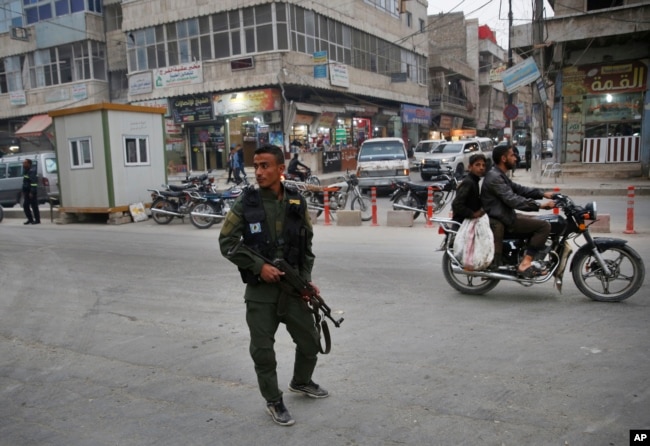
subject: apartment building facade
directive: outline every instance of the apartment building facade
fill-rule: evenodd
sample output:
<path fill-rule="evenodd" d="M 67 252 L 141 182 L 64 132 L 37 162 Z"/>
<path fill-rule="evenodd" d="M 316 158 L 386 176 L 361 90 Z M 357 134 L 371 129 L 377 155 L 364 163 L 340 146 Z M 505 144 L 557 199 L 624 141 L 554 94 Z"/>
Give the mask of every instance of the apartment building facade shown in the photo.
<path fill-rule="evenodd" d="M 291 142 L 310 149 L 356 145 L 371 136 L 397 136 L 416 141 L 427 130 L 430 118 L 426 90 L 426 1 L 370 0 L 336 0 L 328 3 L 296 1 L 225 0 L 218 2 L 149 1 L 145 0 L 81 2 L 86 9 L 80 10 L 75 0 L 34 0 L 30 2 L 2 0 L 6 33 L 0 27 L 0 56 L 6 81 L 0 83 L 0 129 L 17 132 L 32 117 L 54 109 L 100 102 L 117 102 L 166 108 L 166 148 L 171 162 L 193 169 L 223 168 L 230 144 L 242 144 L 248 162 L 256 146 L 267 141 L 288 147 Z M 22 41 L 15 38 L 16 31 L 27 35 Z"/>

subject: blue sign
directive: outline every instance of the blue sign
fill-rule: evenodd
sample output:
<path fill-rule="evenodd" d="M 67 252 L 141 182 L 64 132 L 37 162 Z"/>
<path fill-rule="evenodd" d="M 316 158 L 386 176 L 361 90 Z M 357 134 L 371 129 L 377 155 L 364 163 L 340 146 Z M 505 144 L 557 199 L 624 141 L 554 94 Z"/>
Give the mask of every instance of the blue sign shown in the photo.
<path fill-rule="evenodd" d="M 541 76 L 537 66 L 533 58 L 529 58 L 501 73 L 502 81 L 507 92 L 511 93 L 517 90 L 522 86 L 527 85 L 531 83 Z"/>
<path fill-rule="evenodd" d="M 426 107 L 419 107 L 407 105 L 402 105 L 402 109 L 401 112 L 402 116 L 401 118 L 403 123 L 409 123 L 416 124 L 429 125 L 431 121 L 431 109 Z"/>

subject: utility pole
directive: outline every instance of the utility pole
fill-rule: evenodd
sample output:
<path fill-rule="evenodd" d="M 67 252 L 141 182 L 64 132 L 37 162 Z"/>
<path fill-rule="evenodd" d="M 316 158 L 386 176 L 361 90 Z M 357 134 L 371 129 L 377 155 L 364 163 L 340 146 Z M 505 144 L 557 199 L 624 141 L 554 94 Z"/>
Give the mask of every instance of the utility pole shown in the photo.
<path fill-rule="evenodd" d="M 508 63 L 507 65 L 508 69 L 512 67 L 513 63 L 512 36 L 513 17 L 512 8 L 512 0 L 509 0 L 509 10 L 508 17 L 509 21 L 508 32 Z M 506 127 L 510 128 L 510 144 L 514 144 L 514 133 L 513 124 L 511 120 L 507 119 L 506 123 Z M 508 105 L 512 105 L 513 101 L 513 94 L 508 92 L 507 103 Z"/>
<path fill-rule="evenodd" d="M 546 112 L 546 103 L 540 95 L 539 89 L 534 82 L 531 87 L 531 91 L 533 100 L 531 137 L 532 139 L 532 153 L 531 168 L 533 181 L 538 182 L 541 180 L 541 170 L 542 162 L 541 158 L 542 150 L 542 143 L 546 138 L 546 124 L 545 120 Z M 543 0 L 535 0 L 532 24 L 533 34 L 533 46 L 534 50 L 533 55 L 542 77 L 539 81 L 543 84 L 544 76 L 543 28 L 544 28 L 543 13 Z"/>

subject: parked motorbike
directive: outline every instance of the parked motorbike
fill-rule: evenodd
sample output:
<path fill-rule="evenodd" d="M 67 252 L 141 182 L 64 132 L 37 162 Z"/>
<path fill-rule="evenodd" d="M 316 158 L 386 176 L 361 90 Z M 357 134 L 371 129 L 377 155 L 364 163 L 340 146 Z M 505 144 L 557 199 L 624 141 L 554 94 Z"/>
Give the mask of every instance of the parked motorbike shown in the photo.
<path fill-rule="evenodd" d="M 190 220 L 193 225 L 200 229 L 208 229 L 214 224 L 223 220 L 235 201 L 243 192 L 244 187 L 235 186 L 227 190 L 201 194 L 197 192 L 190 192 L 190 196 L 194 203 L 190 210 Z"/>
<path fill-rule="evenodd" d="M 596 202 L 589 203 L 584 206 L 577 206 L 567 195 L 557 194 L 552 199 L 564 215 L 556 214 L 539 216 L 551 224 L 551 231 L 546 243 L 546 247 L 535 260 L 536 265 L 547 273 L 531 278 L 523 278 L 517 271 L 517 267 L 524 255 L 529 236 L 520 234 L 506 234 L 503 241 L 502 266 L 495 270 L 470 271 L 463 269 L 463 265 L 454 256 L 453 245 L 459 224 L 448 218 L 433 217 L 432 221 L 437 222 L 446 235 L 442 245 L 443 255 L 442 263 L 444 276 L 449 285 L 464 294 L 480 295 L 492 290 L 502 279 L 528 286 L 542 284 L 554 278 L 556 288 L 561 292 L 565 268 L 568 264 L 573 280 L 578 289 L 586 296 L 595 301 L 616 302 L 629 298 L 639 290 L 643 283 L 645 275 L 645 269 L 643 261 L 639 254 L 622 239 L 606 237 L 591 237 L 588 227 L 597 220 L 597 209 Z M 578 248 L 569 264 L 569 258 L 573 250 L 570 241 Z M 585 240 L 581 246 L 577 240 L 581 235 Z"/>
<path fill-rule="evenodd" d="M 196 187 L 191 187 L 181 190 L 148 189 L 151 193 L 152 200 L 151 209 L 152 217 L 155 222 L 162 225 L 170 223 L 175 217 L 183 219 L 187 215 L 189 215 L 190 211 L 194 204 L 191 193 L 197 191 Z"/>
<path fill-rule="evenodd" d="M 440 176 L 438 181 L 428 184 L 417 184 L 412 182 L 398 181 L 394 183 L 394 191 L 390 197 L 390 200 L 393 204 L 393 210 L 408 210 L 413 211 L 413 219 L 417 218 L 422 213 L 427 215 L 428 199 L 428 188 L 432 186 L 433 194 L 433 213 L 436 214 L 442 211 L 445 206 L 453 200 L 458 185 L 458 181 L 455 175 L 453 175 L 451 173 Z"/>
<path fill-rule="evenodd" d="M 164 185 L 159 189 L 147 189 L 151 192 L 152 202 L 151 209 L 152 217 L 157 224 L 169 224 L 175 217 L 183 219 L 188 214 L 195 203 L 190 192 L 205 193 L 212 190 L 214 180 L 206 174 L 195 176 L 187 176 L 182 185 Z"/>
<path fill-rule="evenodd" d="M 317 215 L 320 216 L 324 210 L 324 193 L 328 191 L 329 207 L 332 217 L 337 210 L 344 210 L 349 200 L 351 210 L 360 210 L 362 221 L 369 221 L 372 217 L 372 210 L 371 199 L 366 195 L 362 194 L 356 174 L 347 172 L 344 176 L 339 177 L 342 181 L 330 185 L 326 187 L 322 187 L 310 185 L 300 188 L 306 199 L 309 208 L 317 210 Z"/>

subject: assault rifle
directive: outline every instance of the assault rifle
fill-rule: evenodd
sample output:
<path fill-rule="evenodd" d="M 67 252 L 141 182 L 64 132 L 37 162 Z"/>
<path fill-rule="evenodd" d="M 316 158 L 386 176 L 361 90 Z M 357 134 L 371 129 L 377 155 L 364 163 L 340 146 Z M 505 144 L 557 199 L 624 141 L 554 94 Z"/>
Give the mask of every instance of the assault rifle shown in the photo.
<path fill-rule="evenodd" d="M 298 271 L 282 258 L 278 258 L 271 260 L 247 245 L 243 244 L 243 236 L 238 243 L 226 253 L 228 257 L 233 256 L 242 246 L 255 256 L 272 265 L 284 273 L 281 282 L 285 284 L 290 288 L 298 293 L 313 315 L 319 334 L 323 336 L 325 340 L 325 347 L 319 346 L 322 354 L 326 354 L 330 352 L 331 348 L 331 341 L 329 329 L 326 321 L 322 318 L 321 314 L 332 321 L 338 329 L 345 318 L 335 319 L 332 316 L 330 308 L 312 285 L 308 281 L 301 277 Z"/>

